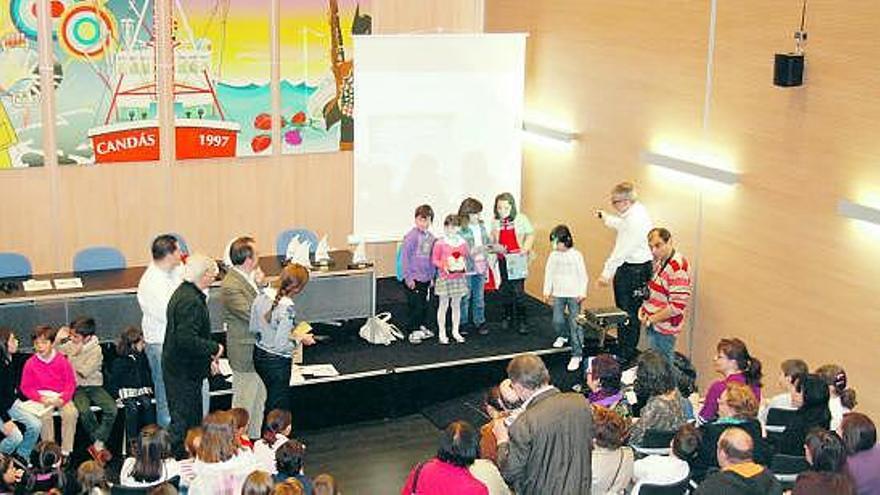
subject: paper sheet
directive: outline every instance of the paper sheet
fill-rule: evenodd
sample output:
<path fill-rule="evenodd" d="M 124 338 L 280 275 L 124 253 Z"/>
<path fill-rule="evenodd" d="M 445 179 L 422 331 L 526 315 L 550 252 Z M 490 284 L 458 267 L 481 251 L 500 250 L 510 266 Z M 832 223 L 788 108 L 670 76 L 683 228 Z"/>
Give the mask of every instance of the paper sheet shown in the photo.
<path fill-rule="evenodd" d="M 228 359 L 224 358 L 220 358 L 218 364 L 219 370 L 221 375 L 227 376 L 231 376 L 233 372 L 229 364 Z"/>
<path fill-rule="evenodd" d="M 30 279 L 23 282 L 23 287 L 25 291 L 39 291 L 52 290 L 53 288 L 51 280 L 38 280 Z"/>
<path fill-rule="evenodd" d="M 72 278 L 60 278 L 53 281 L 56 290 L 75 289 L 83 288 L 82 280 L 78 277 L 74 277 Z"/>
<path fill-rule="evenodd" d="M 310 375 L 316 377 L 328 377 L 337 376 L 340 374 L 332 364 L 315 364 L 313 365 L 303 365 L 299 367 L 299 372 L 303 375 Z"/>

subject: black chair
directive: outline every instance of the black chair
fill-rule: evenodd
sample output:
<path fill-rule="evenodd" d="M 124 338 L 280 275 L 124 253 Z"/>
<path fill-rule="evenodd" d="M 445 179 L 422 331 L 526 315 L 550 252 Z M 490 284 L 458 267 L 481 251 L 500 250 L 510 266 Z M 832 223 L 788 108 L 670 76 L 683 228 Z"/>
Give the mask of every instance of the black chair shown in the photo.
<path fill-rule="evenodd" d="M 794 456 L 783 454 L 775 454 L 770 464 L 770 469 L 779 481 L 785 483 L 790 483 L 794 482 L 798 474 L 809 469 L 810 465 L 804 456 Z"/>
<path fill-rule="evenodd" d="M 638 495 L 684 495 L 689 493 L 691 486 L 688 478 L 686 478 L 677 483 L 668 485 L 644 484 L 638 484 Z"/>
<path fill-rule="evenodd" d="M 650 429 L 646 431 L 641 443 L 637 446 L 633 446 L 634 450 L 641 455 L 669 455 L 671 442 L 676 433 L 675 431 L 666 431 Z"/>
<path fill-rule="evenodd" d="M 785 430 L 792 422 L 796 416 L 797 410 L 791 409 L 772 408 L 768 410 L 766 423 L 765 427 L 767 439 L 772 442 L 776 442 Z"/>
<path fill-rule="evenodd" d="M 157 486 L 162 484 L 161 482 L 160 484 L 148 487 L 127 487 L 119 485 L 113 485 L 111 488 L 111 495 L 146 495 Z M 180 478 L 178 475 L 164 482 L 170 484 L 176 488 L 179 488 Z"/>

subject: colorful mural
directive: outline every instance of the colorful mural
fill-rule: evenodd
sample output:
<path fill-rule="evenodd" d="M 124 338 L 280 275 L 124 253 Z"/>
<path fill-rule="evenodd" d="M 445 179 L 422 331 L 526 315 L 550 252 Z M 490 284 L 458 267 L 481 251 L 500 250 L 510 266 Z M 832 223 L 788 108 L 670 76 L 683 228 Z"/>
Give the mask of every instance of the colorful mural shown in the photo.
<path fill-rule="evenodd" d="M 176 155 L 178 159 L 266 155 L 272 153 L 271 140 L 271 0 L 174 0 L 176 4 L 174 23 L 174 61 L 175 83 L 174 110 L 176 122 Z"/>
<path fill-rule="evenodd" d="M 19 167 L 42 166 L 44 162 L 41 110 L 42 91 L 40 82 L 37 37 L 37 19 L 36 0 L 9 0 L 0 7 L 0 169 Z M 56 9 L 56 2 L 52 2 L 52 8 Z"/>
<path fill-rule="evenodd" d="M 353 149 L 353 65 L 352 34 L 371 34 L 370 0 L 280 0 L 281 17 L 280 30 L 281 55 L 280 66 L 281 77 L 282 153 L 328 152 Z"/>

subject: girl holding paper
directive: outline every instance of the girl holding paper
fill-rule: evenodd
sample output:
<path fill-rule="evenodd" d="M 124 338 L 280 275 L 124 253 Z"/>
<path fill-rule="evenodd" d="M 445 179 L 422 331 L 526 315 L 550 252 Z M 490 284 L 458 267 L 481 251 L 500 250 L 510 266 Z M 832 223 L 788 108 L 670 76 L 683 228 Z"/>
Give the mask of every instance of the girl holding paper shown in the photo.
<path fill-rule="evenodd" d="M 501 278 L 500 290 L 504 303 L 504 319 L 501 326 L 506 330 L 514 325 L 520 334 L 527 334 L 525 306 L 525 294 L 524 283 L 526 276 L 529 256 L 534 240 L 534 230 L 526 215 L 518 210 L 512 193 L 504 192 L 495 197 L 495 219 L 492 230 L 493 240 L 501 251 L 498 255 Z"/>
<path fill-rule="evenodd" d="M 309 270 L 300 264 L 292 263 L 285 267 L 276 283 L 275 291 L 268 289 L 255 298 L 251 310 L 249 328 L 251 333 L 257 334 L 253 357 L 255 370 L 264 383 L 267 391 L 265 410 L 270 411 L 274 409 L 290 410 L 288 396 L 292 362 L 302 363 L 302 347 L 313 345 L 315 341 L 308 325 L 303 322 L 298 324 L 293 299 L 302 292 L 309 281 Z"/>

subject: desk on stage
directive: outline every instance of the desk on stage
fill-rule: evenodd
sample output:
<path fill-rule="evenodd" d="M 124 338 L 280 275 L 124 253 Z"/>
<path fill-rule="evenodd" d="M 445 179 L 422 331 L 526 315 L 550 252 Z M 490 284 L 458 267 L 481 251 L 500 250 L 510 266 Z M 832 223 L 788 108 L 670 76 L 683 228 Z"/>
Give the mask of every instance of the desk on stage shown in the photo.
<path fill-rule="evenodd" d="M 103 341 L 114 340 L 121 330 L 128 326 L 140 327 L 142 315 L 136 296 L 138 282 L 146 267 L 141 266 L 123 269 L 76 273 L 69 272 L 33 275 L 35 280 L 52 280 L 60 278 L 80 277 L 83 287 L 78 289 L 54 290 L 28 292 L 17 290 L 10 293 L 0 292 L 0 324 L 12 328 L 21 336 L 27 336 L 36 325 L 43 324 L 58 326 L 65 324 L 80 316 L 90 316 L 96 319 L 99 338 Z M 325 322 L 367 317 L 375 314 L 376 294 L 376 278 L 373 268 L 348 269 L 352 254 L 348 251 L 332 251 L 333 262 L 329 267 L 312 269 L 310 283 L 305 291 L 297 297 L 297 313 L 304 321 Z M 218 280 L 209 290 L 209 307 L 213 332 L 223 332 L 222 311 Z M 260 257 L 260 266 L 270 280 L 276 279 L 282 268 L 283 256 Z M 5 281 L 22 279 L 1 279 Z"/>

